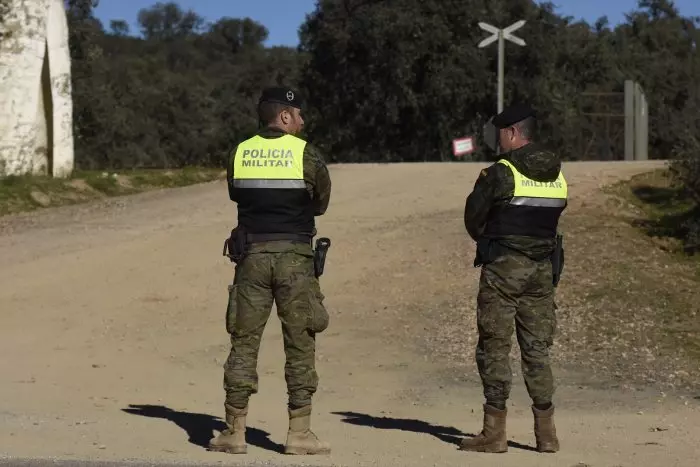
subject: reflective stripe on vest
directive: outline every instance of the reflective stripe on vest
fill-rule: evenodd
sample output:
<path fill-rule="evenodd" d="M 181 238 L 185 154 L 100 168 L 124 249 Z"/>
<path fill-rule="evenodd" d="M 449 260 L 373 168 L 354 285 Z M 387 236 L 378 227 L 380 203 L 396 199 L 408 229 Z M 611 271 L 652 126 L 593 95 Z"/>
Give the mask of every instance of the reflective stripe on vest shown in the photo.
<path fill-rule="evenodd" d="M 294 189 L 305 189 L 303 159 L 306 141 L 289 134 L 277 138 L 264 138 L 257 135 L 239 144 L 233 160 L 233 183 L 236 188 Z"/>
<path fill-rule="evenodd" d="M 520 206 L 547 207 L 553 207 L 560 208 L 566 206 L 568 193 L 568 187 L 563 172 L 560 171 L 557 179 L 552 182 L 539 182 L 522 175 L 508 160 L 502 159 L 497 162 L 510 168 L 514 178 L 514 195 L 510 202 L 511 205 Z"/>

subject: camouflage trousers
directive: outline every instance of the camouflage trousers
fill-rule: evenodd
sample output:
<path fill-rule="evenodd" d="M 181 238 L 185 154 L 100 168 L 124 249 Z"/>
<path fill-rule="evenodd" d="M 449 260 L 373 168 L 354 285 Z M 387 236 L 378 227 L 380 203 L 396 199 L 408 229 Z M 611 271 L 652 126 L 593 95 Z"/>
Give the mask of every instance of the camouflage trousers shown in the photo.
<path fill-rule="evenodd" d="M 290 407 L 299 407 L 309 405 L 318 385 L 318 377 L 315 367 L 315 335 L 326 329 L 329 323 L 329 316 L 323 304 L 324 297 L 314 273 L 312 249 L 310 245 L 277 241 L 253 244 L 248 255 L 237 264 L 233 284 L 229 286 L 229 298 L 226 316 L 226 328 L 230 335 L 231 349 L 224 367 L 224 388 L 226 392 L 226 405 L 241 409 L 248 405 L 249 396 L 258 392 L 257 360 L 262 336 L 274 302 L 281 322 L 286 363 L 284 368 Z"/>
<path fill-rule="evenodd" d="M 554 390 L 553 377 L 549 359 L 549 351 L 556 329 L 556 321 L 551 262 L 547 259 L 540 261 L 534 261 L 523 255 L 509 253 L 499 257 L 493 262 L 482 267 L 477 303 L 477 321 L 479 336 L 476 352 L 476 360 L 487 403 L 504 403 L 510 396 L 512 376 L 510 361 L 511 339 L 515 328 L 521 355 L 521 367 L 527 390 L 534 404 L 546 404 L 552 401 Z"/>

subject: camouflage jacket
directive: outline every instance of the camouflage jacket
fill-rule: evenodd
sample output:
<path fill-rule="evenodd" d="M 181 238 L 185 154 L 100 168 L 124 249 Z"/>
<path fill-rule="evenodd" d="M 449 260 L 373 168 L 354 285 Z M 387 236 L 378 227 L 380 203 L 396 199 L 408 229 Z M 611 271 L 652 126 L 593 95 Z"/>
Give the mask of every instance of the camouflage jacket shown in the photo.
<path fill-rule="evenodd" d="M 315 202 L 315 216 L 322 216 L 326 211 L 329 204 L 331 192 L 331 179 L 324 158 L 317 148 L 307 143 L 303 155 L 304 177 L 306 188 L 310 196 Z M 229 197 L 231 201 L 237 202 L 237 190 L 233 184 L 234 169 L 233 164 L 233 159 L 236 153 L 238 145 L 231 150 L 227 171 L 227 177 Z M 260 130 L 257 134 L 264 138 L 274 138 L 283 136 L 285 133 L 280 129 L 273 127 L 268 127 Z"/>
<path fill-rule="evenodd" d="M 482 171 L 475 184 L 472 193 L 467 197 L 464 214 L 464 221 L 466 229 L 473 240 L 477 241 L 483 234 L 493 208 L 509 202 L 514 193 L 514 180 L 511 170 L 503 164 L 495 163 Z M 529 178 L 539 181 L 552 181 L 557 178 L 561 169 L 561 162 L 558 156 L 534 143 L 531 143 L 523 147 L 500 156 L 513 164 L 519 172 Z M 530 256 L 539 256 L 553 250 L 556 244 L 555 239 L 514 236 L 506 236 L 499 239 L 499 243 Z"/>

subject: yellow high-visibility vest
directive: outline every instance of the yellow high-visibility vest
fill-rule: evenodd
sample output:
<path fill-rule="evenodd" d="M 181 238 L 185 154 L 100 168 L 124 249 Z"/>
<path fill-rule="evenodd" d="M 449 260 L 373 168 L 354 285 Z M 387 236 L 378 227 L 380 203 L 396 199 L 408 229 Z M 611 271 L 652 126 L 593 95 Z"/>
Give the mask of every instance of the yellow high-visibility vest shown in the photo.
<path fill-rule="evenodd" d="M 568 186 L 562 171 L 560 171 L 556 180 L 551 182 L 539 182 L 531 179 L 525 176 L 518 171 L 515 166 L 505 159 L 502 159 L 497 162 L 510 168 L 514 178 L 514 195 L 510 202 L 510 205 L 541 207 L 563 207 L 567 205 L 568 190 Z"/>
<path fill-rule="evenodd" d="M 292 135 L 287 134 L 277 138 L 264 138 L 257 135 L 239 144 L 233 159 L 233 183 L 235 188 L 260 188 L 305 189 L 303 159 L 306 141 Z"/>

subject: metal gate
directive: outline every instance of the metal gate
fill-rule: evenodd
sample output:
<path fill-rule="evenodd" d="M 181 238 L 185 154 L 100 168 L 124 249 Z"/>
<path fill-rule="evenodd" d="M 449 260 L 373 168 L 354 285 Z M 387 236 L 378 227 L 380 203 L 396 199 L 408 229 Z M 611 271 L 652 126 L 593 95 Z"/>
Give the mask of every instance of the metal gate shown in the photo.
<path fill-rule="evenodd" d="M 639 84 L 629 80 L 625 82 L 623 92 L 585 92 L 581 94 L 578 105 L 579 127 L 577 146 L 578 152 L 574 155 L 573 160 L 646 160 L 648 156 L 648 108 L 645 96 Z"/>

